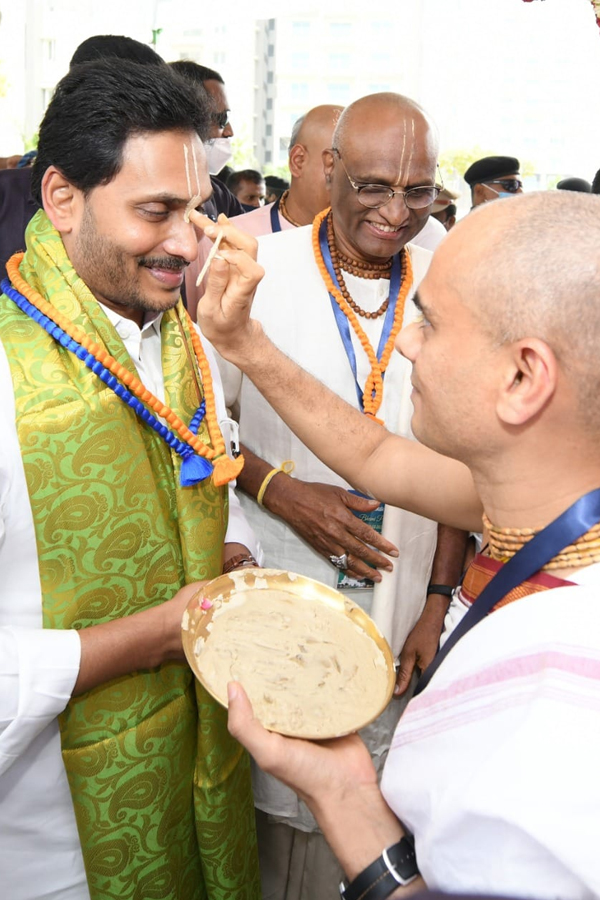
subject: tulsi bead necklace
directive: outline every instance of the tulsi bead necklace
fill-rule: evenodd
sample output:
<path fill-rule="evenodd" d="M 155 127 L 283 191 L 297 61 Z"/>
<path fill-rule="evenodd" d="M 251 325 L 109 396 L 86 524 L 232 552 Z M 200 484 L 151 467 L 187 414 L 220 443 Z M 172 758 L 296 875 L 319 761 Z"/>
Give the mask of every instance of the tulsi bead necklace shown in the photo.
<path fill-rule="evenodd" d="M 358 320 L 357 316 L 345 297 L 334 283 L 323 258 L 320 245 L 319 235 L 322 222 L 332 212 L 330 208 L 324 210 L 315 217 L 312 229 L 312 240 L 314 257 L 328 292 L 334 299 L 348 320 L 360 342 L 368 358 L 371 368 L 371 372 L 367 379 L 363 393 L 363 406 L 365 414 L 382 424 L 377 415 L 383 399 L 383 376 L 389 363 L 397 335 L 402 325 L 406 300 L 413 281 L 412 267 L 409 254 L 404 247 L 401 251 L 402 257 L 401 286 L 397 300 L 391 332 L 379 360 L 376 353 Z"/>
<path fill-rule="evenodd" d="M 141 382 L 102 347 L 92 340 L 77 326 L 72 323 L 27 283 L 20 274 L 19 267 L 24 254 L 18 252 L 5 264 L 10 280 L 2 281 L 2 289 L 19 308 L 33 319 L 63 346 L 79 358 L 93 372 L 182 458 L 181 486 L 196 484 L 212 474 L 213 484 L 221 486 L 236 478 L 243 466 L 243 456 L 232 461 L 226 454 L 224 440 L 218 424 L 210 368 L 199 337 L 188 314 L 186 313 L 193 348 L 201 374 L 205 397 L 188 426 L 167 406 L 151 393 Z M 195 434 L 205 416 L 212 447 L 208 446 Z M 168 423 L 168 428 L 152 414 L 147 407 Z"/>

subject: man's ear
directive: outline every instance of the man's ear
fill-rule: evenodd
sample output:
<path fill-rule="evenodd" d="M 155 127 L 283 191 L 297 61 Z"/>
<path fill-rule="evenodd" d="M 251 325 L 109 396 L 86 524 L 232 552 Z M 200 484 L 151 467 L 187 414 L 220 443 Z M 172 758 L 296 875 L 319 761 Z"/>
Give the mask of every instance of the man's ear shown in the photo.
<path fill-rule="evenodd" d="M 326 149 L 322 151 L 322 156 L 325 180 L 328 185 L 330 184 L 335 160 L 333 151 L 330 149 Z"/>
<path fill-rule="evenodd" d="M 507 425 L 523 425 L 532 419 L 546 407 L 554 395 L 557 387 L 559 370 L 556 358 L 553 351 L 544 341 L 534 338 L 526 338 L 515 342 L 509 347 L 502 383 L 496 405 L 496 409 L 499 419 Z"/>
<path fill-rule="evenodd" d="M 56 167 L 50 166 L 46 171 L 42 179 L 41 190 L 43 207 L 53 225 L 60 234 L 65 235 L 71 232 L 75 223 L 80 217 L 83 207 L 83 194 L 81 190 L 72 185 Z"/>
<path fill-rule="evenodd" d="M 481 184 L 475 184 L 472 189 L 472 205 L 475 206 L 479 205 L 486 200 L 484 186 Z"/>
<path fill-rule="evenodd" d="M 291 149 L 289 153 L 288 165 L 292 176 L 297 177 L 302 174 L 301 173 L 307 158 L 308 152 L 305 146 L 297 142 Z"/>

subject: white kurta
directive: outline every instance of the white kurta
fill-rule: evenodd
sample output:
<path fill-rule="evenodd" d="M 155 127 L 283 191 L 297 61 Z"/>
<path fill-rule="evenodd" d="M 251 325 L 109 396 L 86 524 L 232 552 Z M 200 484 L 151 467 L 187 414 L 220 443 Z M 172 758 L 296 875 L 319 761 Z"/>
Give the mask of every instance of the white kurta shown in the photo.
<path fill-rule="evenodd" d="M 280 349 L 357 409 L 358 402 L 354 379 L 335 320 L 329 296 L 314 259 L 311 240 L 312 225 L 259 238 L 259 261 L 266 270 L 253 304 L 253 316 L 260 320 L 267 334 Z M 392 573 L 382 573 L 383 581 L 372 590 L 352 590 L 349 595 L 371 613 L 397 654 L 422 610 L 436 544 L 437 524 L 399 509 L 387 507 L 384 514 L 383 533 L 401 551 Z M 227 404 L 238 408 L 241 440 L 260 457 L 277 466 L 289 458 L 295 462 L 294 476 L 306 480 L 350 487 L 324 465 L 293 434 L 249 380 L 237 368 L 219 358 Z M 258 506 L 254 499 L 240 493 L 241 504 L 264 549 L 266 565 L 296 571 L 335 587 L 337 583 L 337 570 L 302 539 L 285 522 Z M 410 363 L 394 351 L 385 377 L 383 404 L 379 414 L 390 430 L 411 437 Z M 297 816 L 301 809 L 295 794 L 262 773 L 254 781 L 256 806 L 269 813 L 288 817 Z M 351 296 L 365 309 L 376 310 L 389 295 L 389 280 L 367 280 L 344 274 Z M 371 750 L 383 759 L 399 714 L 400 704 L 394 699 L 386 716 L 372 728 Z M 427 251 L 410 246 L 414 277 L 413 292 L 426 271 L 432 254 Z M 353 335 L 360 385 L 364 384 L 370 369 L 366 353 Z M 384 317 L 375 320 L 359 319 L 373 346 L 377 349 Z M 418 313 L 410 298 L 405 306 L 404 323 L 412 321 Z M 301 816 L 300 825 L 309 828 L 308 819 Z M 333 432 L 330 439 L 335 443 L 341 437 Z M 402 473 L 393 472 L 389 477 L 400 478 Z"/>
<path fill-rule="evenodd" d="M 11 374 L 4 349 L 0 343 L 0 544 L 0 895 L 7 900 L 88 900 L 88 891 L 70 793 L 62 760 L 57 718 L 68 704 L 78 675 L 80 658 L 80 640 L 76 630 L 43 629 L 42 604 L 34 527 L 15 423 L 15 408 Z M 157 396 L 164 396 L 160 354 L 159 320 L 140 329 L 132 322 L 105 310 L 115 325 L 135 363 L 142 380 Z M 230 499 L 231 518 L 226 540 L 244 543 L 254 554 L 261 553 L 231 488 Z M 218 418 L 225 418 L 225 409 L 218 371 L 210 348 L 206 349 L 213 373 Z"/>
<path fill-rule="evenodd" d="M 600 896 L 600 868 L 597 844 L 600 833 L 600 779 L 597 772 L 600 753 L 600 565 L 592 565 L 569 577 L 578 586 L 557 588 L 527 596 L 492 613 L 472 629 L 454 647 L 425 690 L 409 704 L 397 728 L 384 771 L 382 789 L 387 801 L 414 836 L 418 862 L 428 887 L 459 893 L 582 900 Z"/>

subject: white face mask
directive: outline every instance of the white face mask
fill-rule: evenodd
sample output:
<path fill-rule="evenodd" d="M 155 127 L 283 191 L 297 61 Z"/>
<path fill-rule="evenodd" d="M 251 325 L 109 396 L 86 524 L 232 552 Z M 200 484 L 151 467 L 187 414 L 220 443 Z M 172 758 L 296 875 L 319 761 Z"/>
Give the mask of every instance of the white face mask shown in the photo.
<path fill-rule="evenodd" d="M 232 157 L 233 151 L 231 145 L 230 139 L 225 137 L 221 137 L 207 140 L 204 145 L 206 153 L 209 175 L 217 175 Z"/>

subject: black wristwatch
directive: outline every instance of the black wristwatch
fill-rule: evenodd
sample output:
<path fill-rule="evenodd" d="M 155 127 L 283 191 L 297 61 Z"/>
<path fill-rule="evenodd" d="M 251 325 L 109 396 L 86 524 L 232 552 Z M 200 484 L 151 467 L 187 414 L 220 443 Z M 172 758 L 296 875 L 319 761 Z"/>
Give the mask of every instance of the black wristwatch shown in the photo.
<path fill-rule="evenodd" d="M 418 868 L 413 844 L 407 837 L 403 837 L 399 842 L 383 851 L 382 855 L 366 868 L 347 886 L 344 881 L 339 884 L 340 895 L 344 900 L 383 900 L 395 891 L 398 887 L 408 885 L 420 875 Z"/>

